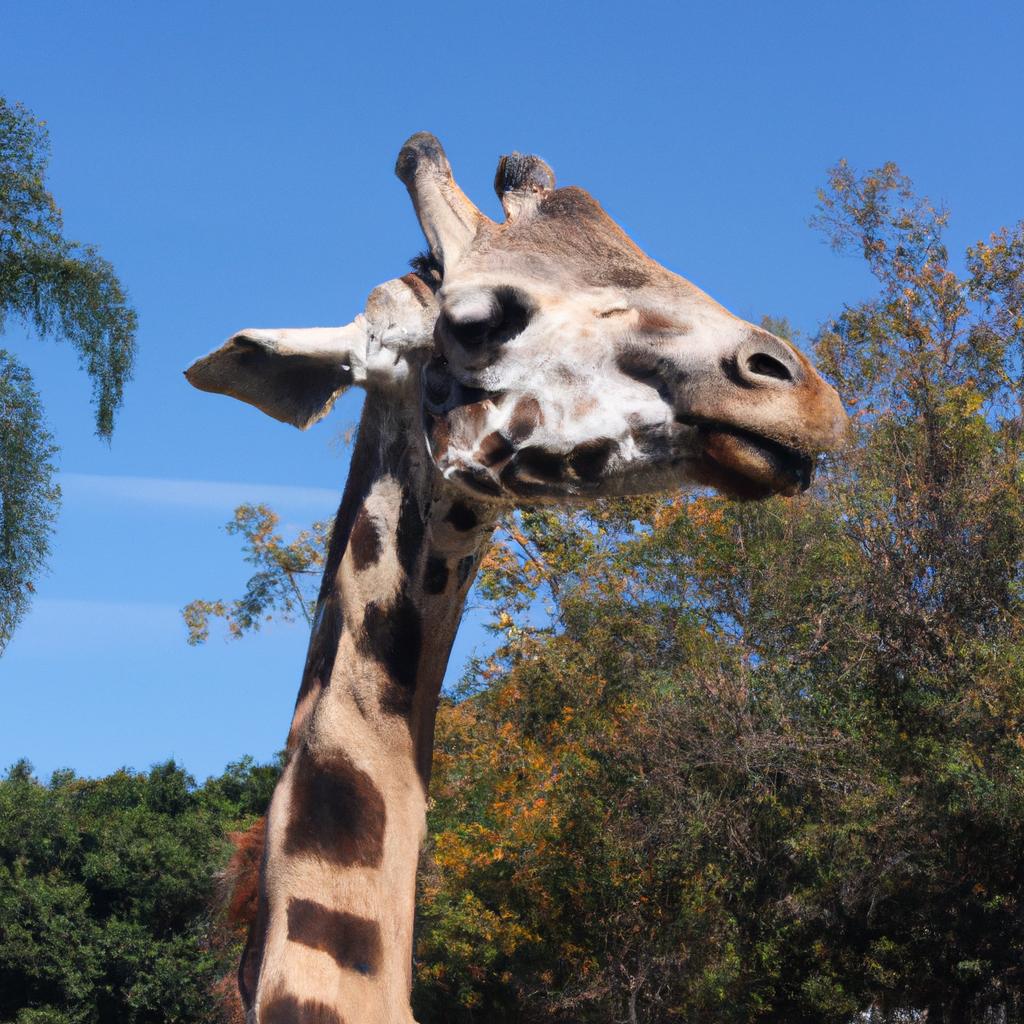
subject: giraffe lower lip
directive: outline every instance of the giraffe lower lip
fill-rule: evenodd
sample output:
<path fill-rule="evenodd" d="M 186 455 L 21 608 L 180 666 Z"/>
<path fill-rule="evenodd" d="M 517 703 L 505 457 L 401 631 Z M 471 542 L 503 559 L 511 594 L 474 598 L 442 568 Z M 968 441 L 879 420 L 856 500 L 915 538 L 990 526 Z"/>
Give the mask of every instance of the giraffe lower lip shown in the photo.
<path fill-rule="evenodd" d="M 815 460 L 809 455 L 773 440 L 743 429 L 718 424 L 702 423 L 696 425 L 702 437 L 704 457 L 714 464 L 743 479 L 754 489 L 763 488 L 766 492 L 792 496 L 807 490 L 813 480 Z"/>

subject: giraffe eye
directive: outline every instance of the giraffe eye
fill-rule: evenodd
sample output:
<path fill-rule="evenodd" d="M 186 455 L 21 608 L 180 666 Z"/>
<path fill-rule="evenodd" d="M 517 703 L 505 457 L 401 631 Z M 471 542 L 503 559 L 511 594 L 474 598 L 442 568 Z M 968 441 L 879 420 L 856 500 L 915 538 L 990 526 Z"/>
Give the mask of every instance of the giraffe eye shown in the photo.
<path fill-rule="evenodd" d="M 464 296 L 454 300 L 442 311 L 436 326 L 443 338 L 465 348 L 477 348 L 485 344 L 501 344 L 522 333 L 534 313 L 533 305 L 521 291 L 507 286 L 490 291 Z"/>

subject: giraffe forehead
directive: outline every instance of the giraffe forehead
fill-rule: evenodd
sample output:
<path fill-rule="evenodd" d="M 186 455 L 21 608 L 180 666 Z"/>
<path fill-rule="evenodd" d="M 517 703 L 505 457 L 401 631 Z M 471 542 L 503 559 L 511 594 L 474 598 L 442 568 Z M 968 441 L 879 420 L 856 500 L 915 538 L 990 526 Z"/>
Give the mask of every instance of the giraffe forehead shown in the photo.
<path fill-rule="evenodd" d="M 570 187 L 555 190 L 543 198 L 532 216 L 515 219 L 480 232 L 472 250 L 454 270 L 454 277 L 459 280 L 466 272 L 509 271 L 550 283 L 554 273 L 560 281 L 588 287 L 630 289 L 641 288 L 654 282 L 667 271 L 642 252 L 622 230 L 583 189 Z"/>

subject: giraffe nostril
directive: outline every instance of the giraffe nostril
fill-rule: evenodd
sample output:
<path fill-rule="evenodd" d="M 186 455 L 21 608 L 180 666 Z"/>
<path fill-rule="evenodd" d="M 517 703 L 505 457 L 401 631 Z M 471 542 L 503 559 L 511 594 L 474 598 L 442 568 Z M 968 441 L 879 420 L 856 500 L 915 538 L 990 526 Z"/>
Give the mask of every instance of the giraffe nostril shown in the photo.
<path fill-rule="evenodd" d="M 799 384 L 804 378 L 799 356 L 791 346 L 767 332 L 756 328 L 748 331 L 735 352 L 723 361 L 723 371 L 739 385 L 746 388 L 774 388 Z"/>
<path fill-rule="evenodd" d="M 747 358 L 747 368 L 752 375 L 774 378 L 786 382 L 791 382 L 794 378 L 788 367 L 772 356 L 762 352 L 756 352 Z"/>

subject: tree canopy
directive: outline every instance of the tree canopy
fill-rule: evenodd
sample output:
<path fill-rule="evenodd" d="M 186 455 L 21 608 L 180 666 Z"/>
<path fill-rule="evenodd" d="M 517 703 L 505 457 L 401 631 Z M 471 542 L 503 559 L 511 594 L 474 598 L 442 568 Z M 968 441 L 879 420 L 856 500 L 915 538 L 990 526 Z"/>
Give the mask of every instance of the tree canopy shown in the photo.
<path fill-rule="evenodd" d="M 2 503 L 0 514 L 0 652 L 27 607 L 33 588 L 32 582 L 44 567 L 49 539 L 61 492 L 53 480 L 54 468 L 52 460 L 57 448 L 44 422 L 40 402 L 27 369 L 19 364 L 10 353 L 0 349 L 0 499 Z"/>
<path fill-rule="evenodd" d="M 0 782 L 0 1020 L 14 1024 L 210 1024 L 221 1019 L 221 1004 L 214 994 L 218 981 L 232 970 L 233 947 L 210 920 L 217 904 L 216 874 L 226 860 L 228 830 L 244 826 L 265 809 L 278 772 L 276 766 L 258 766 L 244 759 L 201 787 L 173 761 L 158 765 L 145 774 L 122 770 L 100 780 L 80 779 L 69 771 L 56 772 L 45 786 L 35 779 L 28 764 L 19 761 Z"/>
<path fill-rule="evenodd" d="M 112 267 L 93 247 L 65 239 L 61 211 L 45 184 L 49 150 L 46 127 L 21 105 L 0 98 L 0 336 L 11 317 L 39 335 L 69 342 L 78 354 L 80 364 L 91 380 L 97 435 L 109 440 L 134 361 L 137 318 Z M 54 442 L 46 429 L 29 371 L 8 351 L 0 348 L 0 420 L 5 430 L 0 442 L 0 653 L 28 605 L 34 581 L 43 569 L 59 501 L 59 490 L 53 483 Z"/>
<path fill-rule="evenodd" d="M 308 625 L 312 624 L 316 593 L 329 539 L 329 523 L 317 521 L 308 529 L 299 531 L 293 540 L 286 542 L 279 532 L 279 516 L 266 505 L 245 504 L 237 508 L 225 528 L 228 533 L 243 538 L 243 559 L 256 568 L 242 597 L 230 601 L 197 599 L 189 603 L 182 611 L 188 630 L 188 642 L 193 646 L 208 640 L 211 619 L 223 619 L 230 637 L 238 639 L 275 618 L 289 622 L 301 617 Z"/>

